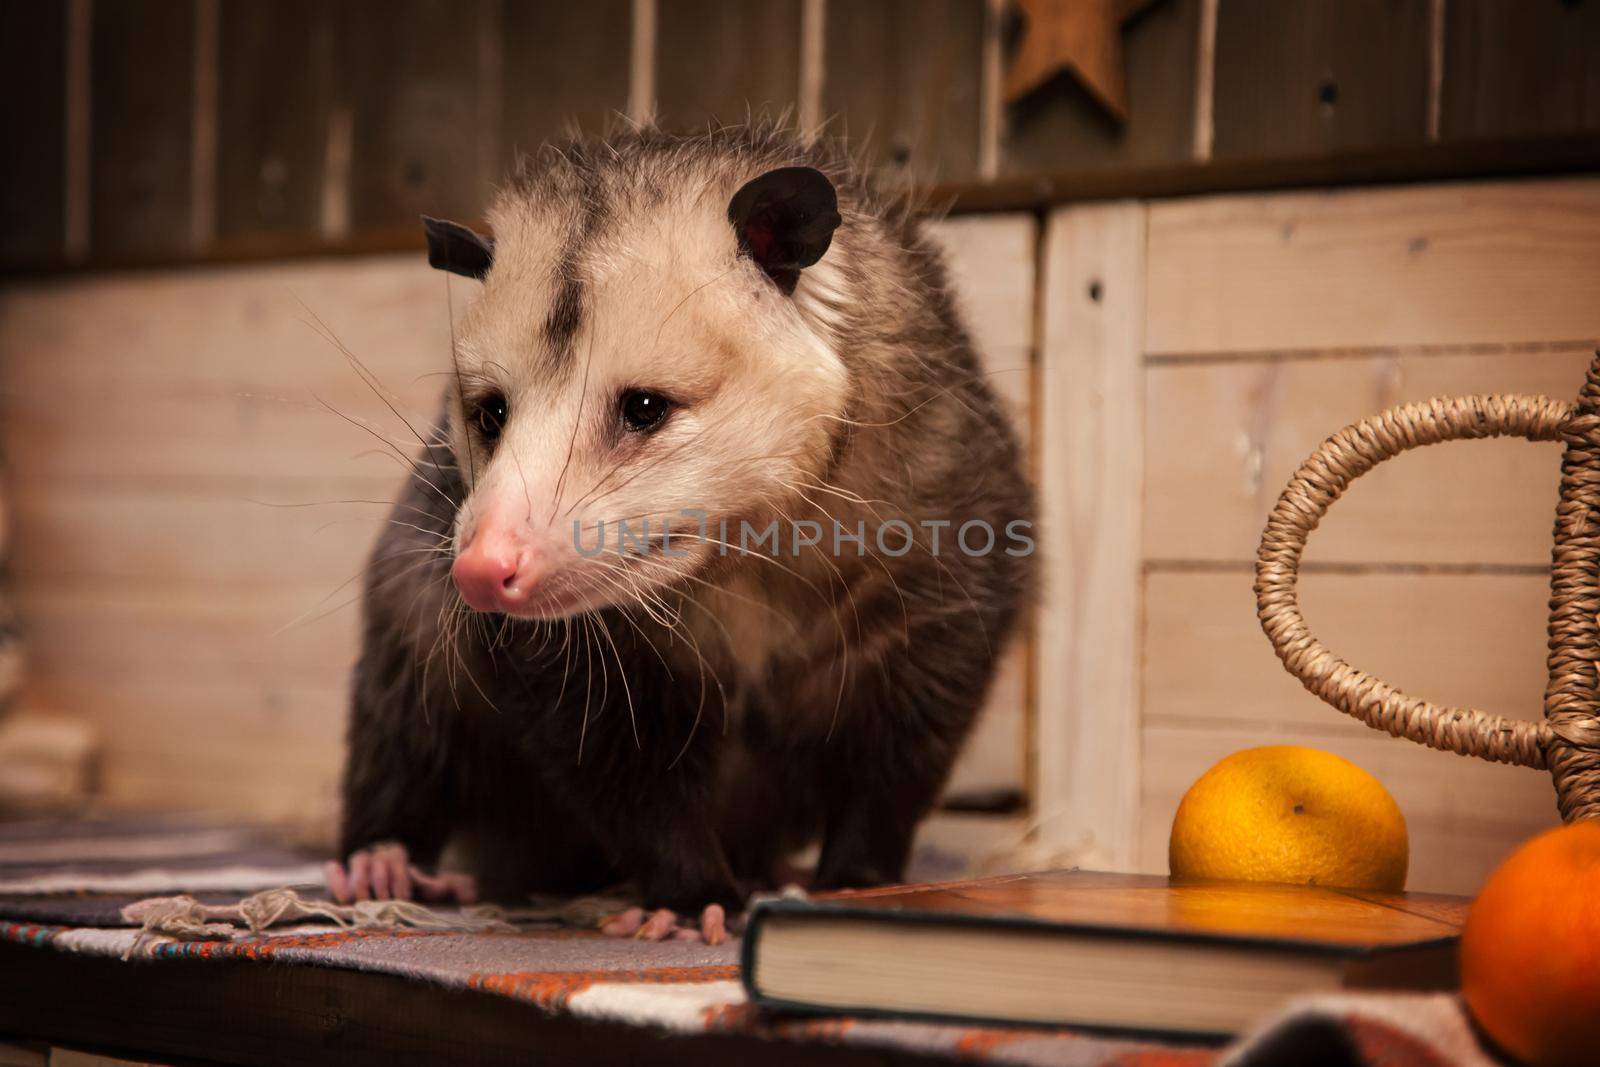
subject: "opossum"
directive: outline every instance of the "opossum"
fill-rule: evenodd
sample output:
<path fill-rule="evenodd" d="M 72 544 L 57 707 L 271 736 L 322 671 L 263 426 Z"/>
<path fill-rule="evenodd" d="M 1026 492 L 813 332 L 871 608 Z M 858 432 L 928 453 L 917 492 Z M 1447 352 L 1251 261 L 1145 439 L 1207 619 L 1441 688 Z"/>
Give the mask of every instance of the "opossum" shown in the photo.
<path fill-rule="evenodd" d="M 820 843 L 813 887 L 869 886 L 902 878 L 916 826 L 937 801 L 1032 590 L 1034 504 L 1015 430 L 980 365 L 940 260 L 904 196 L 881 194 L 840 145 L 771 126 L 739 126 L 679 137 L 648 128 L 546 148 L 520 164 L 487 215 L 493 236 L 426 219 L 432 265 L 483 282 L 455 329 L 443 414 L 423 442 L 367 572 L 343 786 L 342 855 L 328 875 L 338 897 L 471 894 L 472 883 L 428 873 L 448 841 L 462 842 L 478 892 L 491 896 L 587 893 L 625 882 L 653 910 L 645 936 L 673 934 L 678 917 L 700 914 L 707 937 L 722 936 L 720 914 L 781 877 L 796 850 Z"/>

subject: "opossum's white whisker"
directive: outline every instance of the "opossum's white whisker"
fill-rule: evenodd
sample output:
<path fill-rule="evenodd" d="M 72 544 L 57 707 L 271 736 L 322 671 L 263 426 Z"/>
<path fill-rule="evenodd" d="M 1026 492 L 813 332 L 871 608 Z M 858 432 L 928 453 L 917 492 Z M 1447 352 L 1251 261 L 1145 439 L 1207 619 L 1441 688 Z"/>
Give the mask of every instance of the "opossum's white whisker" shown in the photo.
<path fill-rule="evenodd" d="M 657 463 L 675 454 L 708 432 L 709 427 L 702 428 L 676 444 L 665 453 L 652 458 L 636 470 L 625 480 L 594 499 L 594 503 L 601 500 L 624 487 L 641 474 L 650 469 Z M 603 478 L 596 482 L 590 491 L 569 507 L 563 515 L 569 514 L 574 508 L 588 501 L 601 486 L 627 462 L 626 457 L 612 467 Z"/>
<path fill-rule="evenodd" d="M 369 434 L 394 451 L 395 455 L 412 470 L 419 480 L 430 488 L 454 510 L 458 505 L 436 483 L 429 479 L 419 466 L 402 452 L 396 445 L 374 429 L 368 426 L 362 421 L 346 414 L 328 404 L 317 397 L 318 401 L 329 411 L 345 421 Z"/>
<path fill-rule="evenodd" d="M 842 704 L 850 663 L 850 646 L 832 603 L 828 610 L 838 626 L 839 647 L 841 658 L 835 704 L 824 741 L 830 741 L 837 723 Z M 858 641 L 865 635 L 853 591 L 837 564 L 824 553 L 816 551 L 812 545 L 812 555 L 827 565 L 839 582 L 842 591 L 849 602 L 855 625 L 855 633 Z M 780 508 L 773 509 L 794 527 L 794 520 Z M 831 513 L 819 508 L 826 517 L 835 522 Z"/>
<path fill-rule="evenodd" d="M 370 565 L 353 578 L 348 580 L 312 608 L 291 620 L 272 632 L 268 637 L 276 637 L 297 627 L 310 624 L 331 616 L 363 599 L 367 592 L 359 593 L 324 611 L 317 612 L 318 607 L 350 582 L 360 577 L 370 569 Z M 371 588 L 376 589 L 404 577 L 430 563 L 433 559 L 426 559 L 412 563 L 395 575 L 387 576 Z"/>
<path fill-rule="evenodd" d="M 453 292 L 449 273 L 445 272 L 444 280 L 449 328 L 449 348 L 456 387 L 456 400 L 462 422 L 464 437 L 468 413 L 466 409 L 466 392 L 461 368 L 454 323 L 453 304 Z M 477 476 L 470 438 L 466 442 L 466 448 L 470 479 L 470 485 L 477 486 Z"/>
<path fill-rule="evenodd" d="M 429 460 L 437 465 L 434 448 L 416 429 L 381 387 L 381 383 L 374 372 L 361 361 L 338 337 L 327 323 L 301 299 L 296 296 L 303 309 L 321 326 L 324 337 L 340 351 L 356 374 L 376 397 L 405 425 L 425 451 Z"/>
<path fill-rule="evenodd" d="M 643 749 L 639 738 L 636 714 L 631 694 L 631 688 L 628 683 L 627 671 L 622 661 L 614 639 L 607 627 L 602 626 L 600 632 L 610 646 L 613 657 L 619 669 L 619 675 L 622 685 L 627 705 L 635 742 L 636 749 Z"/>
<path fill-rule="evenodd" d="M 667 324 L 691 299 L 709 286 L 726 277 L 737 269 L 736 265 L 727 269 L 708 280 L 695 287 L 681 299 L 677 303 L 658 324 L 652 344 L 652 355 L 659 347 L 661 334 Z"/>

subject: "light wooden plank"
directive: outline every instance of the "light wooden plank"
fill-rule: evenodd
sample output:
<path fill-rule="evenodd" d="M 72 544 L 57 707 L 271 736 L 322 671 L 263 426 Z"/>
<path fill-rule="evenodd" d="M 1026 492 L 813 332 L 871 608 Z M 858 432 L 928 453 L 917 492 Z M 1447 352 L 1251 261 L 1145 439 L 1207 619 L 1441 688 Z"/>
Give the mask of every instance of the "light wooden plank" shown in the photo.
<path fill-rule="evenodd" d="M 1441 395 L 1518 392 L 1575 398 L 1592 354 L 1581 348 L 1474 355 L 1390 355 L 1342 359 L 1160 364 L 1149 369 L 1146 397 L 1147 454 L 1153 458 L 1146 476 L 1144 546 L 1147 559 L 1253 560 L 1267 514 L 1294 471 L 1318 444 L 1343 427 L 1392 406 Z M 1407 453 L 1365 474 L 1333 508 L 1308 545 L 1307 561 L 1548 564 L 1559 475 L 1560 445 L 1504 440 L 1451 443 Z"/>
<path fill-rule="evenodd" d="M 1027 438 L 1031 416 L 1036 221 L 1027 214 L 944 219 L 929 227 L 932 238 L 945 249 L 951 285 L 980 352 L 990 384 L 1009 403 L 1017 429 Z M 1026 777 L 1029 651 L 1026 641 L 1017 641 L 1003 659 L 982 716 L 954 770 L 946 795 L 1024 788 Z"/>
<path fill-rule="evenodd" d="M 1029 649 L 1026 641 L 1017 640 L 1003 656 L 981 715 L 953 769 L 944 794 L 949 797 L 1004 791 L 1023 791 L 1026 785 Z"/>
<path fill-rule="evenodd" d="M 1544 576 L 1495 574 L 1451 575 L 1310 573 L 1301 579 L 1302 606 L 1314 634 L 1348 661 L 1411 694 L 1445 704 L 1476 707 L 1513 718 L 1537 719 L 1543 712 L 1548 581 Z M 1223 573 L 1151 573 L 1146 577 L 1143 682 L 1145 723 L 1154 726 L 1217 727 L 1258 730 L 1263 743 L 1281 734 L 1371 736 L 1370 728 L 1321 702 L 1283 669 L 1257 622 L 1251 572 L 1244 569 Z"/>
<path fill-rule="evenodd" d="M 1579 178 L 1214 197 L 1160 202 L 1150 207 L 1146 350 L 1155 353 L 1196 353 L 1509 341 L 1567 341 L 1600 338 L 1600 214 L 1600 179 Z"/>
<path fill-rule="evenodd" d="M 338 586 L 361 569 L 387 511 L 381 503 L 279 508 L 263 504 L 391 498 L 405 473 L 395 458 L 357 456 L 380 443 L 319 407 L 315 398 L 376 425 L 407 452 L 416 446 L 408 431 L 306 322 L 315 312 L 366 362 L 420 428 L 432 418 L 448 364 L 445 281 L 416 256 L 61 280 L 7 286 L 0 294 L 0 388 L 15 507 L 14 581 L 31 637 L 33 705 L 78 713 L 101 735 L 100 794 L 115 805 L 222 809 L 295 824 L 317 823 L 334 811 L 350 668 L 356 644 L 356 588 Z M 476 287 L 455 285 L 458 314 Z M 279 629 L 307 612 L 311 618 L 280 633 Z"/>
<path fill-rule="evenodd" d="M 0 294 L 0 393 L 51 405 L 63 419 L 94 416 L 94 409 L 63 403 L 80 394 L 112 394 L 129 398 L 203 396 L 244 392 L 304 403 L 315 395 L 353 396 L 363 388 L 340 352 L 313 330 L 316 316 L 372 371 L 386 390 L 400 398 L 402 409 L 424 420 L 433 416 L 450 362 L 445 274 L 429 269 L 419 249 L 418 254 L 210 269 L 85 276 L 6 284 Z M 457 317 L 476 294 L 477 285 L 457 279 L 452 283 Z"/>
<path fill-rule="evenodd" d="M 25 584 L 15 606 L 27 625 L 30 676 L 47 679 L 92 679 L 113 687 L 124 682 L 158 683 L 178 679 L 194 684 L 265 685 L 292 678 L 300 684 L 343 687 L 357 652 L 359 583 L 287 582 L 273 588 L 250 588 L 211 584 L 177 587 L 160 583 L 134 587 L 108 586 L 99 580 Z"/>
<path fill-rule="evenodd" d="M 1035 678 L 1041 701 L 1037 732 L 1037 783 L 1041 841 L 1073 850 L 1083 865 L 1122 870 L 1133 861 L 1139 797 L 1138 667 L 1142 372 L 1138 357 L 1143 348 L 1145 207 L 1128 201 L 1061 210 L 1050 216 L 1042 289 L 1044 306 L 1039 405 L 1050 415 L 1040 423 L 1041 514 L 1037 529 L 1044 581 Z"/>
<path fill-rule="evenodd" d="M 1559 822 L 1547 773 L 1462 758 L 1375 733 L 1364 736 L 1264 737 L 1253 729 L 1153 725 L 1144 729 L 1144 785 L 1138 863 L 1141 870 L 1165 873 L 1171 821 L 1186 788 L 1218 760 L 1234 751 L 1267 743 L 1305 743 L 1350 759 L 1379 778 L 1394 796 L 1406 818 L 1412 855 L 1408 886 L 1411 890 L 1473 893 L 1501 858 L 1523 839 Z"/>
<path fill-rule="evenodd" d="M 1013 214 L 990 216 L 966 216 L 942 220 L 929 227 L 930 234 L 946 251 L 952 291 L 983 359 L 989 384 L 1008 402 L 1016 425 L 1026 440 L 1030 436 L 1032 376 L 1035 323 L 1035 258 L 1038 227 L 1032 215 Z"/>
<path fill-rule="evenodd" d="M 8 462 L 23 485 L 35 485 L 34 471 L 52 488 L 146 490 L 152 492 L 212 492 L 222 496 L 301 504 L 324 497 L 388 499 L 397 495 L 406 473 L 404 464 L 422 451 L 418 439 L 369 392 L 325 399 L 335 412 L 314 402 L 219 390 L 209 393 L 131 398 L 101 391 L 75 394 L 72 410 L 63 411 L 59 402 L 33 395 L 0 397 L 0 412 Z M 430 423 L 412 419 L 418 431 L 427 433 Z"/>
<path fill-rule="evenodd" d="M 1033 342 L 1035 247 L 1038 227 L 1032 215 L 1016 213 L 992 215 L 970 215 L 941 219 L 925 229 L 946 252 L 952 290 L 980 349 L 986 352 L 1029 348 Z"/>
<path fill-rule="evenodd" d="M 351 503 L 308 509 L 268 507 L 249 499 L 208 493 L 60 489 L 53 491 L 31 485 L 19 488 L 11 500 L 16 581 L 23 587 L 69 578 L 138 584 L 274 586 L 285 580 L 337 584 L 361 568 L 383 520 L 381 508 Z"/>
<path fill-rule="evenodd" d="M 288 677 L 276 685 L 250 687 L 189 683 L 180 677 L 162 683 L 130 682 L 111 686 L 100 680 L 34 679 L 28 697 L 35 707 L 90 710 L 101 744 L 96 774 L 99 796 L 113 805 L 143 808 L 174 808 L 240 812 L 273 822 L 300 822 L 323 817 L 336 810 L 336 785 L 342 756 L 346 692 L 345 686 L 300 686 Z"/>
<path fill-rule="evenodd" d="M 148 766 L 153 759 L 173 768 L 193 760 L 193 775 L 224 779 L 238 775 L 271 777 L 274 767 L 287 774 L 292 768 L 327 767 L 336 770 L 341 754 L 336 740 L 342 736 L 346 686 L 305 683 L 290 675 L 263 684 L 193 680 L 178 675 L 161 681 L 129 680 L 111 687 L 102 680 L 82 677 L 44 677 L 29 680 L 29 692 L 44 709 L 97 706 L 105 710 L 97 728 L 104 745 L 107 768 L 122 759 Z"/>

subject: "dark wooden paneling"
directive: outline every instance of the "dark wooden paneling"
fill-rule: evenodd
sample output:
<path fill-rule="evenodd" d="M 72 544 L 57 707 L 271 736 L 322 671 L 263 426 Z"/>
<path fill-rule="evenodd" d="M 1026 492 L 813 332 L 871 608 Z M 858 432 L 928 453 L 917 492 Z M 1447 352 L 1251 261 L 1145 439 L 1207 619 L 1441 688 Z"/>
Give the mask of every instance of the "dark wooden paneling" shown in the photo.
<path fill-rule="evenodd" d="M 919 179 L 960 180 L 976 173 L 979 149 L 981 64 L 985 6 L 983 0 L 853 0 L 827 4 L 823 116 L 834 120 L 830 131 L 847 134 L 854 147 L 867 146 L 866 161 Z"/>
<path fill-rule="evenodd" d="M 1056 206 L 1114 199 L 1153 199 L 1229 193 L 1426 182 L 1520 178 L 1537 175 L 1591 175 L 1600 172 L 1600 138 L 1586 134 L 1561 137 L 1456 141 L 1327 155 L 1183 163 L 1149 168 L 1085 170 L 1003 177 L 997 180 L 944 184 L 931 189 L 929 204 L 953 214 L 1049 209 Z"/>
<path fill-rule="evenodd" d="M 329 113 L 333 89 L 333 7 L 318 0 L 227 0 L 220 8 L 218 131 L 218 236 L 225 238 L 268 233 L 315 233 L 318 224 Z"/>
<path fill-rule="evenodd" d="M 578 128 L 588 132 L 604 132 L 628 106 L 632 7 L 630 0 L 585 0 L 581 3 L 553 3 L 510 0 L 503 11 L 501 28 L 503 85 L 500 157 L 508 167 L 518 153 L 533 153 L 542 143 Z"/>
<path fill-rule="evenodd" d="M 742 0 L 660 0 L 657 17 L 657 105 L 661 124 L 669 129 L 703 129 L 709 121 L 743 123 L 748 114 L 777 114 L 794 106 L 798 90 L 801 16 L 800 0 L 767 0 L 758 4 Z"/>
<path fill-rule="evenodd" d="M 1600 3 L 1595 0 L 1450 0 L 1446 5 L 1441 131 L 1443 138 L 1516 136 L 1600 130 Z"/>
<path fill-rule="evenodd" d="M 1201 0 L 1160 0 L 1124 25 L 1122 37 L 1128 82 L 1129 120 L 1124 127 L 1107 114 L 1067 71 L 1008 109 L 1007 133 L 1002 148 L 1003 170 L 1009 173 L 1063 172 L 1112 166 L 1143 166 L 1179 163 L 1192 157 L 1196 73 Z"/>
<path fill-rule="evenodd" d="M 0 262 L 12 265 L 60 258 L 63 244 L 65 121 L 65 0 L 0 4 L 0 144 L 6 145 L 8 159 L 0 168 Z"/>
<path fill-rule="evenodd" d="M 1219 5 L 1215 53 L 1214 156 L 1220 159 L 1306 155 L 1422 143 L 1426 133 L 1427 58 L 1429 53 L 1428 4 L 1419 0 L 1227 0 Z"/>
<path fill-rule="evenodd" d="M 91 190 L 90 246 L 92 255 L 154 252 L 188 248 L 192 245 L 190 213 L 195 27 L 194 0 L 143 0 L 137 3 L 98 3 L 93 6 Z"/>
<path fill-rule="evenodd" d="M 348 107 L 351 120 L 349 219 L 353 229 L 414 223 L 420 213 L 470 219 L 478 217 L 487 192 L 477 176 L 483 110 L 479 94 L 480 21 L 494 11 L 477 0 L 347 0 L 340 8 L 337 59 L 341 83 L 339 108 Z"/>

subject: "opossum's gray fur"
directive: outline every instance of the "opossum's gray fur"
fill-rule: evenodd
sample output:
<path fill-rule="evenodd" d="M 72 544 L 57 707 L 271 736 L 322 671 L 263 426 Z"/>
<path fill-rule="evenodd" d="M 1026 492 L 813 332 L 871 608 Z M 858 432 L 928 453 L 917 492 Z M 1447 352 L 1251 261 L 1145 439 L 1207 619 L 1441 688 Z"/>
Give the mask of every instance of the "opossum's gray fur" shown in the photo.
<path fill-rule="evenodd" d="M 545 150 L 523 165 L 493 206 L 494 268 L 459 329 L 457 370 L 436 445 L 421 455 L 367 577 L 363 650 L 354 681 L 343 834 L 345 852 L 395 839 L 426 864 L 452 836 L 468 840 L 487 892 L 582 891 L 631 880 L 648 903 L 678 908 L 741 900 L 800 845 L 821 840 L 818 886 L 867 885 L 901 877 L 916 824 L 934 805 L 1028 599 L 1033 559 L 1005 552 L 1007 524 L 1034 517 L 1017 438 L 962 325 L 941 258 L 902 199 L 879 193 L 831 142 L 808 143 L 785 129 L 756 124 L 684 138 L 646 129 Z M 552 620 L 469 615 L 448 581 L 451 556 L 474 515 L 508 492 L 527 495 L 530 522 L 572 506 L 587 522 L 706 506 L 718 518 L 865 523 L 868 555 L 814 549 L 777 560 L 703 551 L 687 561 L 574 560 L 569 584 L 589 598 L 581 614 Z M 836 186 L 842 221 L 826 254 L 785 297 L 739 253 L 724 212 L 735 190 L 763 172 L 796 164 L 820 168 Z M 678 443 L 630 460 L 587 413 L 606 381 L 653 372 L 674 373 L 712 399 L 688 415 Z M 505 439 L 491 452 L 474 441 L 462 407 L 487 378 L 514 396 Z M 873 530 L 896 517 L 917 529 L 918 546 L 898 558 L 875 550 Z M 954 546 L 955 527 L 972 519 L 1003 533 L 993 552 L 973 557 Z M 951 520 L 935 556 L 923 520 Z M 580 497 L 628 479 L 600 508 Z M 551 545 L 571 536 L 552 519 Z"/>

